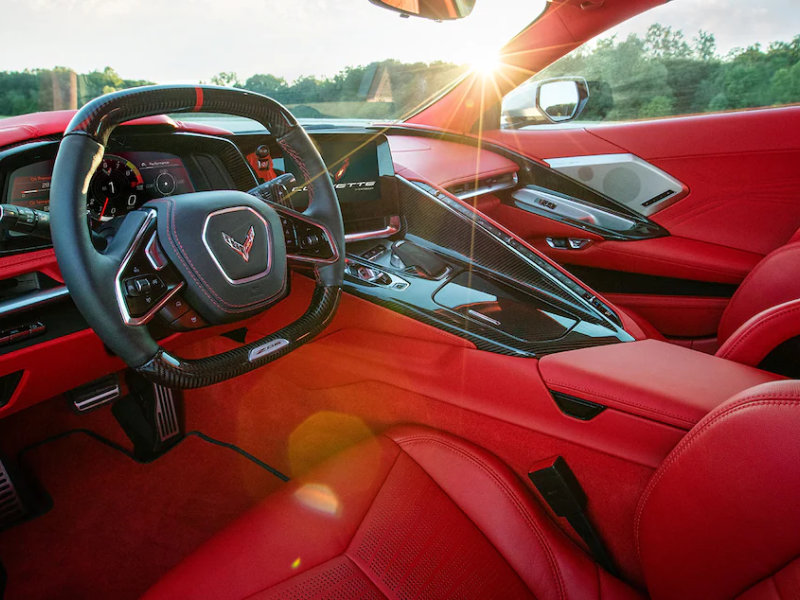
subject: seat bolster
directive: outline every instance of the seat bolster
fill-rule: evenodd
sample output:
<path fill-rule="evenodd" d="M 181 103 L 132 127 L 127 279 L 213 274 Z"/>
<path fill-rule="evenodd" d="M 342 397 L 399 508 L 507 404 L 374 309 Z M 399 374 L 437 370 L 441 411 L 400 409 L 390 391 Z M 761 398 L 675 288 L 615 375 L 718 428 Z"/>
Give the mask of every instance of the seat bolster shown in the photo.
<path fill-rule="evenodd" d="M 800 242 L 794 242 L 774 250 L 758 263 L 741 283 L 723 314 L 718 329 L 718 338 L 722 344 L 744 323 L 753 316 L 773 306 L 800 298 L 800 280 L 797 276 L 797 266 L 800 262 Z"/>
<path fill-rule="evenodd" d="M 758 366 L 770 352 L 783 342 L 800 335 L 800 298 L 771 307 L 753 316 L 739 327 L 725 342 L 717 352 L 717 356 L 747 365 Z"/>
<path fill-rule="evenodd" d="M 342 452 L 336 459 L 325 462 L 306 477 L 290 484 L 247 513 L 203 545 L 164 577 L 144 596 L 147 600 L 184 598 L 218 600 L 242 600 L 312 569 L 343 554 L 400 453 L 396 444 L 381 435 Z"/>
<path fill-rule="evenodd" d="M 779 571 L 800 554 L 800 444 L 796 441 L 800 427 L 800 380 L 791 380 L 762 384 L 742 392 L 710 413 L 693 428 L 668 456 L 653 476 L 639 502 L 635 522 L 638 549 L 648 589 L 654 600 L 701 598 L 709 600 L 735 597 Z M 792 590 L 793 595 L 800 595 L 799 587 Z"/>
<path fill-rule="evenodd" d="M 776 573 L 761 581 L 741 595 L 736 598 L 736 600 L 779 600 L 798 597 L 798 590 L 800 590 L 800 556 Z"/>
<path fill-rule="evenodd" d="M 589 556 L 577 548 L 550 519 L 516 475 L 494 455 L 461 439 L 417 426 L 395 427 L 387 433 L 436 483 L 481 531 L 522 579 L 538 599 L 635 599 L 640 597 L 637 593 L 600 569 Z"/>

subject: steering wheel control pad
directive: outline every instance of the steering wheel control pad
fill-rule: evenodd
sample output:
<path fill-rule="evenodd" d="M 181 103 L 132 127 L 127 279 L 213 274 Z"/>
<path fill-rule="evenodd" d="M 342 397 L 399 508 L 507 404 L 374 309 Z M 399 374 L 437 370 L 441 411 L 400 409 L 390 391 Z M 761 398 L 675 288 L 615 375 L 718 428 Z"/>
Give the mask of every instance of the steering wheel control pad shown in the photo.
<path fill-rule="evenodd" d="M 210 324 L 221 324 L 253 316 L 284 297 L 288 292 L 287 262 L 283 226 L 280 217 L 269 205 L 243 192 L 225 190 L 193 193 L 153 200 L 142 208 L 157 210 L 157 228 L 160 245 L 170 262 L 187 282 L 182 294 L 193 308 Z"/>

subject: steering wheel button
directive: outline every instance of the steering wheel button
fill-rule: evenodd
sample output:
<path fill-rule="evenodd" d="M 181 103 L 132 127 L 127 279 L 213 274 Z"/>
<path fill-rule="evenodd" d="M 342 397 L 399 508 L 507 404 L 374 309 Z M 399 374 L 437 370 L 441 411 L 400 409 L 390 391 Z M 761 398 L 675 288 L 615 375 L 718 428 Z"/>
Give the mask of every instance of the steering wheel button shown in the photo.
<path fill-rule="evenodd" d="M 164 306 L 160 313 L 166 321 L 171 323 L 190 310 L 188 305 L 184 299 L 180 296 L 174 296 Z"/>
<path fill-rule="evenodd" d="M 139 278 L 134 281 L 134 285 L 139 295 L 140 294 L 148 294 L 151 290 L 151 285 L 149 279 L 145 277 L 143 278 Z"/>
<path fill-rule="evenodd" d="M 189 309 L 183 315 L 176 319 L 171 324 L 171 328 L 178 330 L 189 330 L 199 328 L 206 325 L 205 321 L 193 310 Z"/>

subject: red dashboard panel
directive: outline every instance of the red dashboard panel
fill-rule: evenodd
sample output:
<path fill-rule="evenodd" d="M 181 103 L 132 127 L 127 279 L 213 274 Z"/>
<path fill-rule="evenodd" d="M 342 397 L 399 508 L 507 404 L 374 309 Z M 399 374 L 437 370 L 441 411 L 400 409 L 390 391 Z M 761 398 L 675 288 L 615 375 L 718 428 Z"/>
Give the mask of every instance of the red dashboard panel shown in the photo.
<path fill-rule="evenodd" d="M 492 176 L 515 172 L 519 169 L 516 163 L 497 154 L 474 146 L 423 137 L 391 135 L 388 139 L 397 172 L 402 175 L 403 169 L 408 169 L 432 184 L 445 188 L 454 185 Z"/>
<path fill-rule="evenodd" d="M 48 136 L 60 136 L 77 111 L 71 110 L 62 110 L 23 115 L 0 120 L 0 148 Z M 160 115 L 131 121 L 125 125 L 163 125 L 178 131 L 190 131 L 196 133 L 215 135 L 226 135 L 231 133 L 226 130 L 197 123 L 189 123 L 174 120 L 165 115 Z"/>

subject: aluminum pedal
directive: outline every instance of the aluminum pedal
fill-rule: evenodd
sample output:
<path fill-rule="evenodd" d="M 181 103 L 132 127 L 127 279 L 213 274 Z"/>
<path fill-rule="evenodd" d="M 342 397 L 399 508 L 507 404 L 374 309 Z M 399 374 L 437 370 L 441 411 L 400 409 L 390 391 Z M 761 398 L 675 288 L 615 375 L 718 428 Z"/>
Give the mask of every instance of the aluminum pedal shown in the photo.
<path fill-rule="evenodd" d="M 161 443 L 181 434 L 181 429 L 178 417 L 177 408 L 172 389 L 155 384 L 153 384 L 153 391 L 155 399 L 155 405 L 156 427 Z"/>
<path fill-rule="evenodd" d="M 120 386 L 116 375 L 112 375 L 97 380 L 89 384 L 73 390 L 67 394 L 73 409 L 79 413 L 85 413 L 100 407 L 113 401 L 120 397 Z"/>

